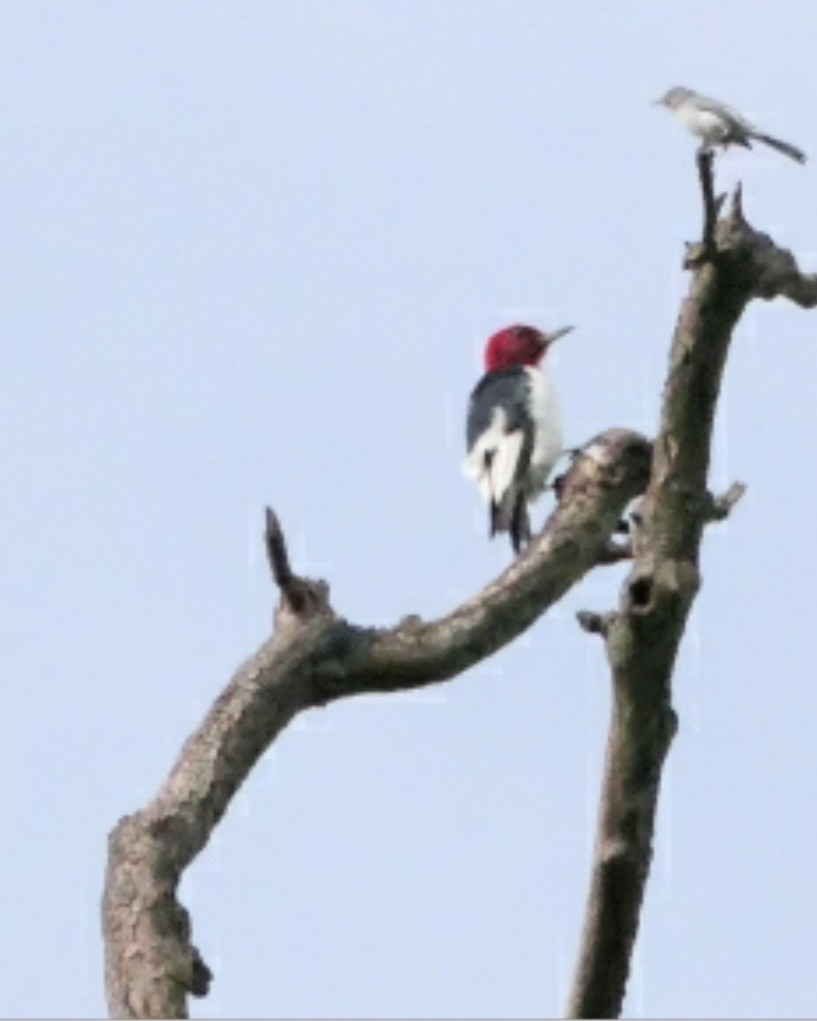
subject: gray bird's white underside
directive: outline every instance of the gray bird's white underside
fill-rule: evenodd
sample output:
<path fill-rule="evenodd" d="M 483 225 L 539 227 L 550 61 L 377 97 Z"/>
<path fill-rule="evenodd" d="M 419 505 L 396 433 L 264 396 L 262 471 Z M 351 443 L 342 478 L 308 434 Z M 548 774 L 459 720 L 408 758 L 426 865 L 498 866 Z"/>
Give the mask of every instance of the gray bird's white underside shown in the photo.
<path fill-rule="evenodd" d="M 755 132 L 754 126 L 729 107 L 706 97 L 695 95 L 688 100 L 678 105 L 674 112 L 691 133 L 711 144 L 719 144 L 736 135 L 739 137 L 750 136 Z"/>

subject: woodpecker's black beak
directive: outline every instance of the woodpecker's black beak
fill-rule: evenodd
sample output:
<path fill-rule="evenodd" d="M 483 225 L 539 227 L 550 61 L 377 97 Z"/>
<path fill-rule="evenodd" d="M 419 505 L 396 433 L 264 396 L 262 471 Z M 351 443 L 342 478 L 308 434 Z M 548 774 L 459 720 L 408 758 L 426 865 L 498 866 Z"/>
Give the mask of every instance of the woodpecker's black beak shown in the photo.
<path fill-rule="evenodd" d="M 544 335 L 544 342 L 548 345 L 563 337 L 573 331 L 576 328 L 572 326 L 567 326 L 550 333 Z"/>

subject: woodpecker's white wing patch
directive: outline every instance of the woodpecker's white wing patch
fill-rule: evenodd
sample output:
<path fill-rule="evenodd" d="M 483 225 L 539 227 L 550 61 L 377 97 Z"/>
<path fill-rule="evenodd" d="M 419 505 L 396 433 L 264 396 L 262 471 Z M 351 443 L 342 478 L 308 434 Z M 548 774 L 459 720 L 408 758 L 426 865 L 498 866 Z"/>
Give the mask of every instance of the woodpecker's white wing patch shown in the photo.
<path fill-rule="evenodd" d="M 503 408 L 495 408 L 490 427 L 480 436 L 467 458 L 463 467 L 466 474 L 476 480 L 481 496 L 486 503 L 499 504 L 514 479 L 525 436 L 521 430 L 506 432 L 507 417 Z"/>

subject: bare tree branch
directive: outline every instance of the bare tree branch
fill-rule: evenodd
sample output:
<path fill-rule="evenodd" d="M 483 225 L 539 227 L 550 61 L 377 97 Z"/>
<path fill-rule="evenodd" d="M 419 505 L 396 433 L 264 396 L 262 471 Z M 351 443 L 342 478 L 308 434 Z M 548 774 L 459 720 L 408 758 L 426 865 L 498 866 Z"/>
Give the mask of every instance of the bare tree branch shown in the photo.
<path fill-rule="evenodd" d="M 717 224 L 714 256 L 686 261 L 696 269 L 674 335 L 664 393 L 660 432 L 654 444 L 650 484 L 640 503 L 633 539 L 634 564 L 623 586 L 617 613 L 594 617 L 609 624 L 602 630 L 613 679 L 613 704 L 588 905 L 568 1015 L 575 1018 L 615 1018 L 621 1011 L 651 858 L 656 808 L 663 763 L 676 729 L 676 716 L 671 704 L 671 675 L 688 614 L 700 585 L 699 552 L 704 525 L 713 518 L 713 509 L 727 513 L 741 494 L 736 487 L 714 502 L 707 488 L 712 431 L 722 374 L 734 328 L 750 299 L 785 296 L 808 308 L 817 303 L 817 277 L 801 275 L 793 257 L 746 223 L 738 191 L 729 215 Z M 710 209 L 713 194 L 701 169 L 705 206 Z"/>
<path fill-rule="evenodd" d="M 206 995 L 211 975 L 191 941 L 190 918 L 175 896 L 183 871 L 206 844 L 234 794 L 262 753 L 298 712 L 353 694 L 405 690 L 454 677 L 516 638 L 596 564 L 627 503 L 646 487 L 651 447 L 641 436 L 622 430 L 610 430 L 588 445 L 561 483 L 560 503 L 540 535 L 496 581 L 443 619 L 426 623 L 414 615 L 392 629 L 363 628 L 349 623 L 332 612 L 325 583 L 298 578 L 291 572 L 282 530 L 273 512 L 267 514 L 266 544 L 272 572 L 283 593 L 274 635 L 237 673 L 184 748 L 156 798 L 144 809 L 121 820 L 111 833 L 103 912 L 109 1009 L 113 1016 L 129 1018 L 186 1017 L 187 994 Z"/>

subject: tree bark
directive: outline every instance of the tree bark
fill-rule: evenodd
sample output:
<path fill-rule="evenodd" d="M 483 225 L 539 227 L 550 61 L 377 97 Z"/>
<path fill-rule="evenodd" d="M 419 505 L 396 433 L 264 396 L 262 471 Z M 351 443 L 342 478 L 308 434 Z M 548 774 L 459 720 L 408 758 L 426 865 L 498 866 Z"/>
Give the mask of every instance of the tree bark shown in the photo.
<path fill-rule="evenodd" d="M 540 535 L 496 581 L 443 619 L 430 622 L 409 616 L 392 629 L 364 628 L 347 622 L 333 612 L 326 583 L 293 576 L 277 518 L 268 515 L 266 542 L 270 565 L 282 595 L 273 636 L 237 673 L 185 746 L 165 783 L 149 806 L 121 820 L 111 833 L 102 918 L 106 950 L 106 982 L 110 1015 L 123 1018 L 186 1017 L 188 994 L 206 995 L 212 976 L 191 941 L 190 917 L 175 895 L 182 873 L 204 846 L 255 762 L 297 713 L 354 694 L 404 690 L 453 678 L 516 638 L 595 565 L 616 559 L 610 539 L 627 504 L 646 488 L 651 448 L 644 438 L 625 430 L 611 430 L 587 445 L 560 486 L 560 503 Z"/>
<path fill-rule="evenodd" d="M 581 626 L 603 636 L 612 675 L 613 703 L 589 898 L 576 973 L 567 1012 L 571 1018 L 615 1018 L 621 1012 L 653 849 L 653 836 L 662 767 L 678 723 L 671 702 L 671 679 L 676 656 L 692 603 L 700 587 L 699 552 L 705 524 L 724 518 L 743 491 L 738 484 L 717 501 L 707 489 L 712 430 L 721 382 L 733 330 L 749 301 L 784 296 L 805 307 L 817 305 L 817 277 L 800 274 L 793 256 L 750 227 L 743 216 L 740 191 L 736 192 L 730 214 L 715 224 L 722 199 L 715 199 L 711 179 L 711 161 L 699 160 L 705 203 L 704 243 L 689 250 L 686 265 L 695 272 L 675 330 L 663 400 L 660 430 L 653 447 L 650 483 L 639 507 L 632 538 L 633 562 L 614 614 L 581 614 Z"/>

